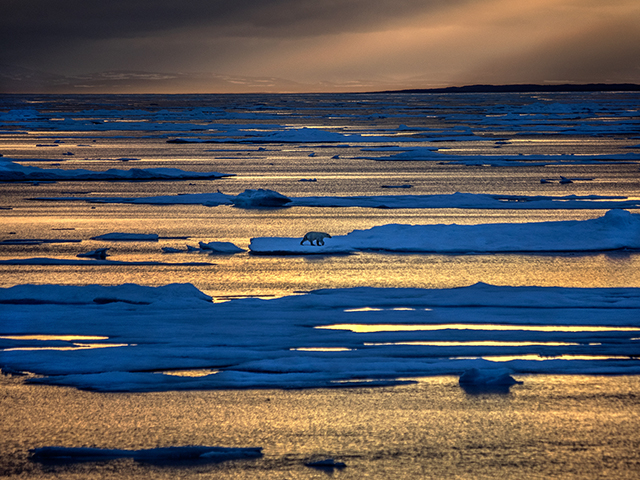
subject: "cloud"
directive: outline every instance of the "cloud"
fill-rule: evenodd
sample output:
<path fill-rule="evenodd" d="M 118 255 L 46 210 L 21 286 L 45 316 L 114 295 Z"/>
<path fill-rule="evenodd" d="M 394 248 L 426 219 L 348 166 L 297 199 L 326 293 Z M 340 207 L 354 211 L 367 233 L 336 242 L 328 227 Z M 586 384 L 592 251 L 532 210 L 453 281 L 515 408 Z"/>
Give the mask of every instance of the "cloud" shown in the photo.
<path fill-rule="evenodd" d="M 76 74 L 107 70 L 143 70 L 159 72 L 209 72 L 234 75 L 280 77 L 307 84 L 334 82 L 346 85 L 396 85 L 402 89 L 466 83 L 529 83 L 559 80 L 571 82 L 616 81 L 640 82 L 639 47 L 640 4 L 635 0 L 392 0 L 188 0 L 112 0 L 98 3 L 84 0 L 6 0 L 0 20 L 0 63 L 66 74 Z"/>

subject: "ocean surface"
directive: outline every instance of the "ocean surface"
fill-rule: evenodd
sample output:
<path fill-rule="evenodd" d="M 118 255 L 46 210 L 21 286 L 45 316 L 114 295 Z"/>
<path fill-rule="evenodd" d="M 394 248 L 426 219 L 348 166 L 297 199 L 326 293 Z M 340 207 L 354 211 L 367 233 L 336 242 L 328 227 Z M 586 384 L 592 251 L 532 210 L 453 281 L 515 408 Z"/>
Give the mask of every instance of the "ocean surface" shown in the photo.
<path fill-rule="evenodd" d="M 580 252 L 468 252 L 464 254 L 359 252 L 349 255 L 256 255 L 249 251 L 252 237 L 300 237 L 312 230 L 338 236 L 387 224 L 430 225 L 548 222 L 593 219 L 605 215 L 604 201 L 640 201 L 640 96 L 636 93 L 196 95 L 0 95 L 0 160 L 38 169 L 32 178 L 0 177 L 0 287 L 31 284 L 99 285 L 191 283 L 218 302 L 247 297 L 277 298 L 323 288 L 376 287 L 454 288 L 483 283 L 507 286 L 640 287 L 640 253 L 633 249 Z M 640 474 L 640 411 L 637 376 L 532 376 L 506 393 L 471 393 L 463 391 L 454 377 L 431 377 L 412 385 L 375 388 L 288 390 L 236 390 L 144 393 L 90 393 L 69 388 L 25 384 L 20 375 L 0 379 L 0 475 L 12 478 L 326 478 L 328 473 L 337 478 L 637 478 Z M 262 459 L 191 465 L 147 465 L 131 460 L 45 465 L 29 460 L 28 449 L 51 445 L 133 449 L 190 444 L 264 447 Z M 467 194 L 496 197 L 505 205 L 489 209 L 478 203 L 427 208 L 373 206 L 250 206 L 180 203 L 186 195 L 221 193 L 236 197 L 249 189 L 271 190 L 289 198 Z M 77 168 L 98 172 L 138 169 L 152 178 L 114 180 L 73 178 Z M 105 247 L 116 264 L 72 264 L 79 254 Z M 158 168 L 227 174 L 218 178 L 152 177 Z M 197 247 L 202 242 L 230 242 L 245 251 L 231 255 L 214 255 Z M 93 238 L 112 232 L 159 235 L 155 241 L 106 241 Z M 310 459 L 332 457 L 348 466 L 328 472 L 304 466 Z M 540 196 L 556 198 L 555 208 L 521 208 Z M 127 203 L 123 199 L 171 197 L 165 203 Z M 42 170 L 58 175 L 52 182 Z"/>

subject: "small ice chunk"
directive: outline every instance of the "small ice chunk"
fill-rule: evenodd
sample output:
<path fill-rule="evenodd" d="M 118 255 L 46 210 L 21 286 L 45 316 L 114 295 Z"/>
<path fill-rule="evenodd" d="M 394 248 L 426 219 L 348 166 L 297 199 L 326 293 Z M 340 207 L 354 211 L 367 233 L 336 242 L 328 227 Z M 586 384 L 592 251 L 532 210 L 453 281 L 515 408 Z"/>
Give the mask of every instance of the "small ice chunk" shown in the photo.
<path fill-rule="evenodd" d="M 262 456 L 261 447 L 235 448 L 200 446 L 168 447 L 138 450 L 127 450 L 78 447 L 63 447 L 49 446 L 29 450 L 33 460 L 44 462 L 82 462 L 101 461 L 119 458 L 131 458 L 137 461 L 150 462 L 157 462 L 196 461 L 200 460 L 219 461 L 248 458 L 257 458 Z"/>
<path fill-rule="evenodd" d="M 479 387 L 504 386 L 510 386 L 516 384 L 521 384 L 522 382 L 516 380 L 510 375 L 508 370 L 502 369 L 486 369 L 482 370 L 475 368 L 467 370 L 460 376 L 459 381 L 460 385 L 467 385 Z"/>
<path fill-rule="evenodd" d="M 209 251 L 213 253 L 226 254 L 232 254 L 244 252 L 245 250 L 236 246 L 236 245 L 230 242 L 212 242 L 206 243 L 201 241 L 199 244 L 201 250 Z"/>
<path fill-rule="evenodd" d="M 107 252 L 110 248 L 100 248 L 84 253 L 78 254 L 77 257 L 87 257 L 99 259 L 104 260 L 108 256 Z"/>
<path fill-rule="evenodd" d="M 266 189 L 248 189 L 235 197 L 234 204 L 236 207 L 245 208 L 276 207 L 281 207 L 290 202 L 291 200 L 277 192 Z"/>
<path fill-rule="evenodd" d="M 342 462 L 337 462 L 332 458 L 322 460 L 309 462 L 305 463 L 305 467 L 306 466 L 319 469 L 332 469 L 336 468 L 341 469 L 346 467 L 346 464 Z"/>
<path fill-rule="evenodd" d="M 147 234 L 125 233 L 116 232 L 112 233 L 106 234 L 90 238 L 93 240 L 114 241 L 158 241 L 159 236 L 156 234 Z"/>

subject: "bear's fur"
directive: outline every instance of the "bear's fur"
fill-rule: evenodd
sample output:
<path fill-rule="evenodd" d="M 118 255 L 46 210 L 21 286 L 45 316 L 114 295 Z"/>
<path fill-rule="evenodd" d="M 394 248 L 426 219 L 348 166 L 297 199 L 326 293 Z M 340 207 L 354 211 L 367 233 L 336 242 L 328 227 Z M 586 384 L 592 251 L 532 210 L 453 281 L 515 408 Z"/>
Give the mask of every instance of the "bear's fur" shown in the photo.
<path fill-rule="evenodd" d="M 322 232 L 307 232 L 300 243 L 302 246 L 305 241 L 309 241 L 312 246 L 316 240 L 316 245 L 319 246 L 324 245 L 324 238 L 333 238 L 329 234 Z"/>

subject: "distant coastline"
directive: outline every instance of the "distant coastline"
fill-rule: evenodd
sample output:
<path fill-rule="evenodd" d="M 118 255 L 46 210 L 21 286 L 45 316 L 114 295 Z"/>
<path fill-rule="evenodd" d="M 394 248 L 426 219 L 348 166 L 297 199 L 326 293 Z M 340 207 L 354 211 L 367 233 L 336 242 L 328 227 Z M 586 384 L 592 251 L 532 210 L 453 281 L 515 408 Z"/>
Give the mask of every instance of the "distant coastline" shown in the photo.
<path fill-rule="evenodd" d="M 640 92 L 640 84 L 632 83 L 591 83 L 535 84 L 531 83 L 515 84 L 479 84 L 433 88 L 403 88 L 407 84 L 395 83 L 362 85 L 357 89 L 326 82 L 315 84 L 306 84 L 277 77 L 256 77 L 207 73 L 178 73 L 135 71 L 110 71 L 73 75 L 58 74 L 10 65 L 0 64 L 0 94 L 98 94 L 311 94 L 373 94 L 394 93 L 421 94 L 480 93 L 531 93 L 592 92 Z"/>
<path fill-rule="evenodd" d="M 640 91 L 640 85 L 628 83 L 614 84 L 595 83 L 591 84 L 560 84 L 552 85 L 530 84 L 487 85 L 483 84 L 437 88 L 417 89 L 388 90 L 369 93 L 532 93 L 536 92 L 547 93 L 576 92 L 619 92 Z"/>

